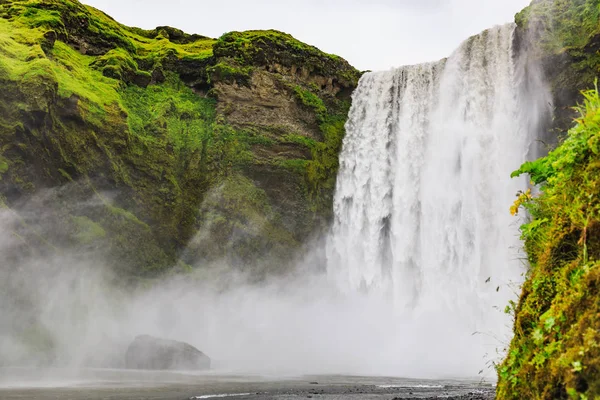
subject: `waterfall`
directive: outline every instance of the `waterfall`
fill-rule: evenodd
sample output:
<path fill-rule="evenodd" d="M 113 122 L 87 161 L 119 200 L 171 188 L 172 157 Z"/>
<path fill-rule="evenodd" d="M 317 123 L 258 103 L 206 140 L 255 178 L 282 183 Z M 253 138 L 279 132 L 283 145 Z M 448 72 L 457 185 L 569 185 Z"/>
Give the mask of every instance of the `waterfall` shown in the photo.
<path fill-rule="evenodd" d="M 511 179 L 509 175 L 527 159 L 538 132 L 535 125 L 543 119 L 539 114 L 548 109 L 548 92 L 540 79 L 533 79 L 534 70 L 513 47 L 516 26 L 510 24 L 491 29 L 466 41 L 448 59 L 435 63 L 403 67 L 390 71 L 364 74 L 353 96 L 353 105 L 347 122 L 334 203 L 335 219 L 327 245 L 329 277 L 344 291 L 378 293 L 391 301 L 399 313 L 414 319 L 425 313 L 450 315 L 461 321 L 467 333 L 486 331 L 506 332 L 510 323 L 501 311 L 516 292 L 525 266 L 520 253 L 519 221 L 508 213 L 517 191 L 527 189 L 527 179 Z"/>

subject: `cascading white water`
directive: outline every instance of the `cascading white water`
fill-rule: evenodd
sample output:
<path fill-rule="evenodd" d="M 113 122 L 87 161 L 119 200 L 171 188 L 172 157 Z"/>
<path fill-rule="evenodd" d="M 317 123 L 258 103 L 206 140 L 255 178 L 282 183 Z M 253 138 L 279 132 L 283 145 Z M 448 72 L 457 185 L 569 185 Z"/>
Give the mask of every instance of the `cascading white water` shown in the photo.
<path fill-rule="evenodd" d="M 328 245 L 328 274 L 346 292 L 360 290 L 393 298 L 396 310 L 410 320 L 437 313 L 460 320 L 465 332 L 507 332 L 509 323 L 500 311 L 516 293 L 507 285 L 520 282 L 525 263 L 520 259 L 519 222 L 508 213 L 516 192 L 527 187 L 525 179 L 511 179 L 509 175 L 525 161 L 537 133 L 534 121 L 542 120 L 540 113 L 548 107 L 548 95 L 540 79 L 531 79 L 531 72 L 513 48 L 515 26 L 507 25 L 489 30 L 464 42 L 450 58 L 436 63 L 398 68 L 392 71 L 365 74 L 355 92 L 342 151 L 334 205 L 335 219 Z M 529 88 L 526 94 L 522 89 L 524 79 L 528 79 Z"/>

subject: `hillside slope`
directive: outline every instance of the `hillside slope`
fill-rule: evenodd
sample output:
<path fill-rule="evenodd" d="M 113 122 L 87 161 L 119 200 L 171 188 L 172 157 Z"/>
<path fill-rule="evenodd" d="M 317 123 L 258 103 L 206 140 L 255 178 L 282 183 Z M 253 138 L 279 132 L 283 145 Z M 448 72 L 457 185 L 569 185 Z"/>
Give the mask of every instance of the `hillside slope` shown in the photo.
<path fill-rule="evenodd" d="M 17 213 L 21 223 L 13 229 L 29 252 L 55 252 L 65 248 L 99 254 L 127 276 L 156 276 L 175 265 L 200 264 L 222 259 L 239 267 L 255 264 L 266 252 L 272 260 L 287 259 L 309 236 L 318 232 L 329 218 L 339 149 L 352 93 L 360 74 L 342 59 L 302 43 L 278 31 L 231 32 L 216 40 L 163 26 L 150 31 L 123 26 L 101 12 L 72 0 L 0 0 L 0 139 L 0 203 Z"/>

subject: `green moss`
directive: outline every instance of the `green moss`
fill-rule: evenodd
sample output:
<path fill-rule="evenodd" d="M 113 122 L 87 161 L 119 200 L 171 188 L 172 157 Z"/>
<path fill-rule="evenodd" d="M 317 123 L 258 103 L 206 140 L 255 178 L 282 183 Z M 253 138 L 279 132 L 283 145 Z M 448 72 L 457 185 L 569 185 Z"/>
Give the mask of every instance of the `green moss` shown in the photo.
<path fill-rule="evenodd" d="M 283 159 L 277 160 L 272 160 L 274 164 L 291 171 L 297 173 L 303 173 L 306 171 L 310 161 L 303 159 Z"/>
<path fill-rule="evenodd" d="M 554 95 L 555 116 L 554 127 L 561 135 L 566 132 L 574 115 L 571 111 L 571 107 L 582 99 L 579 96 L 579 90 L 591 88 L 595 79 L 600 73 L 600 53 L 598 49 L 598 43 L 600 39 L 600 5 L 597 0 L 537 0 L 516 16 L 516 21 L 522 30 L 528 30 L 528 34 L 523 36 L 532 39 L 550 86 Z"/>
<path fill-rule="evenodd" d="M 121 92 L 122 103 L 128 112 L 128 122 L 131 132 L 146 142 L 157 142 L 172 146 L 177 154 L 181 151 L 193 151 L 202 149 L 203 144 L 213 136 L 213 126 L 215 119 L 215 101 L 207 98 L 202 98 L 194 94 L 192 90 L 181 83 L 177 76 L 172 73 L 167 73 L 166 81 L 158 85 L 153 85 L 145 89 L 137 86 L 129 86 Z"/>
<path fill-rule="evenodd" d="M 179 59 L 198 60 L 205 60 L 213 55 L 212 48 L 216 40 L 201 36 L 187 35 L 195 38 L 195 40 L 185 41 L 172 40 L 156 32 L 141 31 L 136 28 L 124 28 L 126 34 L 134 40 L 138 47 L 136 50 L 137 55 L 146 63 L 154 64 L 161 63 L 170 56 L 174 56 Z M 174 28 L 165 27 L 169 29 Z"/>
<path fill-rule="evenodd" d="M 64 0 L 47 0 L 39 1 L 9 0 L 4 2 L 0 10 L 0 15 L 31 28 L 51 29 L 56 31 L 60 37 L 67 41 L 77 43 L 79 38 L 86 37 L 91 44 L 104 50 L 118 47 L 122 47 L 133 50 L 133 46 L 130 40 L 121 33 L 122 29 L 120 25 L 105 15 L 90 7 L 87 7 L 76 1 Z"/>
<path fill-rule="evenodd" d="M 294 134 L 286 134 L 281 137 L 281 141 L 285 143 L 289 143 L 298 144 L 308 148 L 312 149 L 316 146 L 318 142 L 311 138 L 302 135 Z"/>
<path fill-rule="evenodd" d="M 226 177 L 219 186 L 214 188 L 208 196 L 202 208 L 204 225 L 200 228 L 200 234 L 188 245 L 188 251 L 206 259 L 215 259 L 225 254 L 233 264 L 240 263 L 247 266 L 258 258 L 263 257 L 273 260 L 283 260 L 290 248 L 296 247 L 297 243 L 291 234 L 280 226 L 278 222 L 279 217 L 272 208 L 265 192 L 255 186 L 253 182 L 240 174 L 236 173 Z"/>
<path fill-rule="evenodd" d="M 8 160 L 6 160 L 0 156 L 0 182 L 2 179 L 3 175 L 7 173 L 9 169 L 9 165 L 7 161 Z"/>
<path fill-rule="evenodd" d="M 253 68 L 251 67 L 240 67 L 224 62 L 220 62 L 215 65 L 208 68 L 207 70 L 210 82 L 215 82 L 222 81 L 230 83 L 236 82 L 243 85 L 249 85 Z"/>
<path fill-rule="evenodd" d="M 18 17 L 24 24 L 31 28 L 36 28 L 43 27 L 55 29 L 62 31 L 66 30 L 59 11 L 56 10 L 42 9 L 36 7 L 36 3 L 25 4 L 24 10 Z"/>
<path fill-rule="evenodd" d="M 345 123 L 350 106 L 350 102 L 341 102 L 335 112 L 326 115 L 320 125 L 320 129 L 324 138 L 323 142 L 318 142 L 312 149 L 312 159 L 307 166 L 307 176 L 309 184 L 311 199 L 314 209 L 323 212 L 327 215 L 331 213 L 331 208 L 336 179 L 339 166 L 339 154 L 345 134 Z"/>
<path fill-rule="evenodd" d="M 92 243 L 95 241 L 106 237 L 106 232 L 102 226 L 93 221 L 87 217 L 83 216 L 75 216 L 71 218 L 71 219 L 76 228 L 74 237 L 75 236 L 76 240 L 83 244 L 87 244 Z"/>
<path fill-rule="evenodd" d="M 297 85 L 294 88 L 294 92 L 303 105 L 312 108 L 315 112 L 319 121 L 322 122 L 325 117 L 327 113 L 327 109 L 321 98 L 309 90 L 303 89 L 301 86 Z"/>
<path fill-rule="evenodd" d="M 130 53 L 123 49 L 120 48 L 111 50 L 104 55 L 94 60 L 90 65 L 93 68 L 101 71 L 104 76 L 122 81 L 126 83 L 135 83 L 138 81 L 145 81 L 146 86 L 150 81 L 151 77 L 149 72 L 145 71 L 140 71 L 137 64 L 134 60 Z"/>
<path fill-rule="evenodd" d="M 515 16 L 515 21 L 520 27 L 534 29 L 539 36 L 545 49 L 552 52 L 559 52 L 571 48 L 582 48 L 587 44 L 591 36 L 600 33 L 600 8 L 597 0 L 543 0 L 534 2 Z"/>
<path fill-rule="evenodd" d="M 255 44 L 263 45 L 268 44 L 277 47 L 290 49 L 294 51 L 313 54 L 326 57 L 334 61 L 339 61 L 340 57 L 330 54 L 325 53 L 314 47 L 299 41 L 292 36 L 286 33 L 274 30 L 252 30 L 254 31 L 235 32 L 227 33 L 220 38 L 218 42 L 224 42 L 224 45 L 228 44 L 234 47 L 241 47 L 246 49 L 246 57 L 252 58 L 252 52 L 258 53 L 259 49 L 250 49 Z"/>
<path fill-rule="evenodd" d="M 139 220 L 134 214 L 127 210 L 122 209 L 118 207 L 110 206 L 112 205 L 107 205 L 108 208 L 113 215 L 117 218 L 126 220 L 135 224 L 146 230 L 150 230 L 150 227 L 145 223 Z"/>
<path fill-rule="evenodd" d="M 288 34 L 274 30 L 260 31 L 231 32 L 222 36 L 214 45 L 214 55 L 218 57 L 233 59 L 240 65 L 250 65 L 261 66 L 278 64 L 288 67 L 305 68 L 307 72 L 325 76 L 335 76 L 350 84 L 356 84 L 360 75 L 358 71 L 353 68 L 340 57 L 325 53 L 314 47 L 301 42 Z"/>
<path fill-rule="evenodd" d="M 63 169 L 61 168 L 59 168 L 59 172 L 65 179 L 69 181 L 73 181 L 73 179 L 69 173 Z"/>
<path fill-rule="evenodd" d="M 83 214 L 69 203 L 56 208 L 57 225 L 72 226 L 71 239 L 86 248 L 105 246 L 116 267 L 125 274 L 138 277 L 155 276 L 178 264 L 178 257 L 199 228 L 223 226 L 199 252 L 250 262 L 268 253 L 286 259 L 320 213 L 329 214 L 337 166 L 337 154 L 344 134 L 343 121 L 348 110 L 347 95 L 328 92 L 308 81 L 329 78 L 348 89 L 357 83 L 359 73 L 344 61 L 277 31 L 256 31 L 226 34 L 217 41 L 198 35 L 189 35 L 171 27 L 159 27 L 151 31 L 123 26 L 100 11 L 73 0 L 0 0 L 0 82 L 4 89 L 0 95 L 0 148 L 8 169 L 0 162 L 1 189 L 17 199 L 49 185 L 74 185 L 73 204 L 99 195 L 104 205 L 97 213 Z M 216 83 L 247 85 L 258 71 L 279 77 L 281 89 L 316 117 L 322 138 L 266 129 L 261 126 L 231 126 L 224 117 L 216 114 L 218 100 L 206 97 Z M 99 194 L 107 191 L 115 194 L 115 200 L 106 200 Z M 270 157 L 282 148 L 291 153 Z M 300 158 L 309 148 L 311 160 Z"/>
<path fill-rule="evenodd" d="M 520 195 L 515 207 L 524 206 L 531 215 L 531 221 L 521 227 L 530 268 L 519 302 L 515 309 L 514 338 L 511 343 L 507 358 L 499 367 L 498 399 L 550 398 L 555 399 L 594 399 L 600 397 L 600 271 L 600 164 L 597 159 L 600 152 L 600 97 L 597 90 L 585 92 L 585 104 L 579 108 L 580 117 L 564 142 L 546 157 L 525 165 L 513 175 L 529 173 L 533 181 L 541 185 L 541 194 L 534 198 L 528 193 Z"/>
<path fill-rule="evenodd" d="M 67 45 L 61 42 L 57 42 L 52 50 L 52 55 L 56 61 L 50 64 L 58 85 L 58 95 L 65 99 L 75 95 L 78 100 L 78 105 L 87 115 L 90 122 L 97 126 L 102 126 L 107 116 L 107 110 L 113 104 L 120 109 L 120 97 L 116 91 L 120 85 L 119 81 L 103 76 L 101 72 L 89 67 L 95 58 L 82 55 Z"/>

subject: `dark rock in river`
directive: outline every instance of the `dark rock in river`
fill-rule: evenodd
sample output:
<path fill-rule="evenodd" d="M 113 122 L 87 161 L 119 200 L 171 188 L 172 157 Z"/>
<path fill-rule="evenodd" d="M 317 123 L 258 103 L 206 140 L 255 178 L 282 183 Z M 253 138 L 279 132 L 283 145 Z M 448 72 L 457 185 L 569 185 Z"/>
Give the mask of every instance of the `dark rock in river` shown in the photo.
<path fill-rule="evenodd" d="M 210 369 L 210 358 L 194 347 L 186 343 L 170 340 L 161 339 L 146 335 L 142 335 L 135 338 L 128 348 L 126 355 L 126 367 L 130 369 L 161 370 L 197 370 Z"/>

